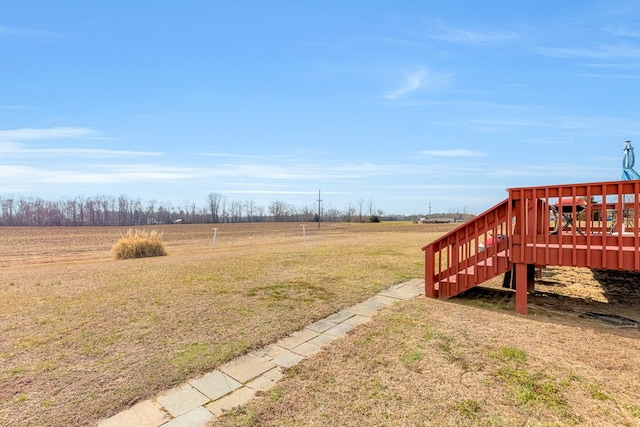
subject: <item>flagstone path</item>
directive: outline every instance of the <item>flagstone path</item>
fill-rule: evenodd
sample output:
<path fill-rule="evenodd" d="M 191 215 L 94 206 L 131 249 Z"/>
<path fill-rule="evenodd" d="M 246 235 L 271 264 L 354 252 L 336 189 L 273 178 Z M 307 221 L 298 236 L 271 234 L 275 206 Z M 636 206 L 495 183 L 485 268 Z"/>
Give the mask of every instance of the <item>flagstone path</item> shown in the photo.
<path fill-rule="evenodd" d="M 251 400 L 257 391 L 272 388 L 283 375 L 283 369 L 291 367 L 320 350 L 355 327 L 368 321 L 381 309 L 398 301 L 409 300 L 424 294 L 424 281 L 420 279 L 413 279 L 406 282 L 395 285 L 360 303 L 315 322 L 275 343 L 240 357 L 221 366 L 217 369 L 198 378 L 190 380 L 178 387 L 162 393 L 152 399 L 141 402 L 126 410 L 100 422 L 97 427 L 201 427 L 214 417 L 219 416 L 225 411 L 244 404 Z"/>

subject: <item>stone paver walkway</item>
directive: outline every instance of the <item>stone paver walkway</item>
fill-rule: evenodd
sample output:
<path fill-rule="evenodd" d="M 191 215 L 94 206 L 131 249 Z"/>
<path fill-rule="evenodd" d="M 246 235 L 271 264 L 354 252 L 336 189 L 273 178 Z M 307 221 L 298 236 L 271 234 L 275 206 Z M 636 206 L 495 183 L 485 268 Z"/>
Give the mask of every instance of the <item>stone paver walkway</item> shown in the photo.
<path fill-rule="evenodd" d="M 380 309 L 399 301 L 411 299 L 424 294 L 424 281 L 420 279 L 412 279 L 383 291 L 363 302 L 329 316 L 310 325 L 273 344 L 238 358 L 221 366 L 216 370 L 163 393 L 152 399 L 141 402 L 128 409 L 99 423 L 98 427 L 201 427 L 214 417 L 221 415 L 224 411 L 247 403 L 258 390 L 269 390 L 283 375 L 283 369 L 292 367 L 357 326 L 370 320 Z"/>

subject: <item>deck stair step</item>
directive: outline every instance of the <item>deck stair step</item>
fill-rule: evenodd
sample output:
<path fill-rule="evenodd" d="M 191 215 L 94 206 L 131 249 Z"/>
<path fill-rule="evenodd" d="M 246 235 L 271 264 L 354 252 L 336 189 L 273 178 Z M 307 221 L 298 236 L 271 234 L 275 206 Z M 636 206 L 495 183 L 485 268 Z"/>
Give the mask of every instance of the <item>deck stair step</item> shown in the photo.
<path fill-rule="evenodd" d="M 510 269 L 511 265 L 508 255 L 509 246 L 506 238 L 507 230 L 507 209 L 506 200 L 483 214 L 464 224 L 423 249 L 428 252 L 427 248 L 437 248 L 440 258 L 440 263 L 445 257 L 447 267 L 443 267 L 436 271 L 435 257 L 425 264 L 425 284 L 426 294 L 443 298 L 451 297 L 501 274 Z"/>

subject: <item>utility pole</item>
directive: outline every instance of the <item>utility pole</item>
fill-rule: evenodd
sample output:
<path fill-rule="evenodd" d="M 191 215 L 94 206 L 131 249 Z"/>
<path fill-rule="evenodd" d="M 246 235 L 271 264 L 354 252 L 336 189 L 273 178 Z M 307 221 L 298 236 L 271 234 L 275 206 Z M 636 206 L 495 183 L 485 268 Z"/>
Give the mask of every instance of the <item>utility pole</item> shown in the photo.
<path fill-rule="evenodd" d="M 429 201 L 429 215 L 431 215 L 431 201 Z"/>
<path fill-rule="evenodd" d="M 321 200 L 322 202 L 321 195 L 321 190 L 319 190 L 318 195 L 318 229 L 320 229 L 321 215 Z"/>

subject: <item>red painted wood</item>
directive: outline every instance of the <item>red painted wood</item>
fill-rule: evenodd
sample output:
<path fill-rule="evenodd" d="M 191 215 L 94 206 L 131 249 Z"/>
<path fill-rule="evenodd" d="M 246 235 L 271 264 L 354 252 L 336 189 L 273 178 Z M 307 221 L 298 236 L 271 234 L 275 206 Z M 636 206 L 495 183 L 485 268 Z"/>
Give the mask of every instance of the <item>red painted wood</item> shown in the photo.
<path fill-rule="evenodd" d="M 531 264 L 539 266 L 554 265 L 607 269 L 640 271 L 640 180 L 602 182 L 508 189 L 509 198 L 424 247 L 425 257 L 425 295 L 434 298 L 449 298 L 511 269 L 513 264 L 525 266 Z M 526 291 L 533 292 L 535 286 L 524 279 L 519 286 L 526 290 L 516 296 L 516 312 L 526 312 Z M 556 216 L 562 223 L 556 229 L 554 220 Z"/>

